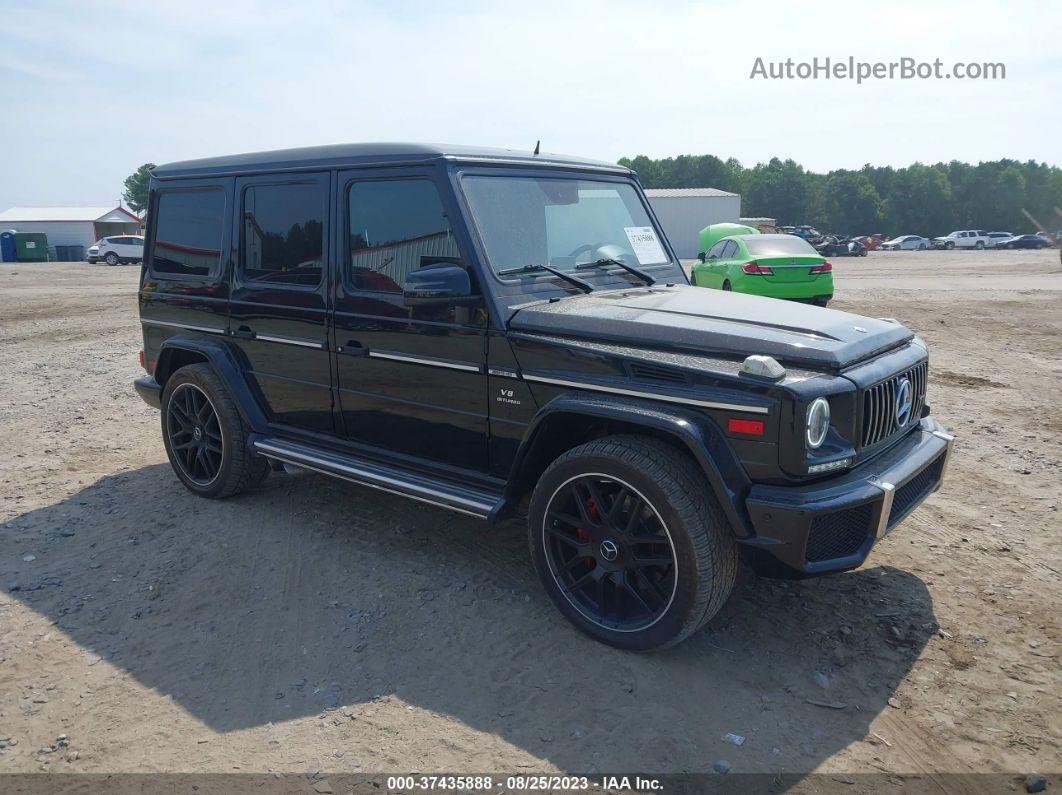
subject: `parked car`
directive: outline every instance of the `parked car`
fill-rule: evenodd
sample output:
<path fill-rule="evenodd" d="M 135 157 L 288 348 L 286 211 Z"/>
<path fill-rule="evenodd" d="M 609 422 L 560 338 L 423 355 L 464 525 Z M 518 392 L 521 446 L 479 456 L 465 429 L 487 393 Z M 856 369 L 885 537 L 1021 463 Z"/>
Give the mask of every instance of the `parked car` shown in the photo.
<path fill-rule="evenodd" d="M 999 247 L 1010 249 L 1040 249 L 1052 246 L 1052 242 L 1045 237 L 1039 234 L 1023 234 L 1014 236 L 1002 242 Z"/>
<path fill-rule="evenodd" d="M 134 387 L 161 415 L 162 440 L 176 476 L 194 495 L 216 499 L 248 491 L 285 466 L 310 470 L 384 491 L 374 515 L 396 494 L 492 522 L 526 512 L 532 563 L 558 610 L 587 635 L 625 649 L 646 649 L 679 643 L 720 610 L 734 583 L 740 553 L 761 570 L 808 576 L 853 568 L 942 482 L 953 440 L 928 414 L 926 345 L 899 322 L 690 286 L 632 171 L 616 164 L 527 152 L 402 144 L 359 144 L 238 155 L 157 166 L 150 177 L 152 208 L 138 302 L 146 373 Z M 366 273 L 385 274 L 387 281 L 364 282 Z M 303 490 L 296 499 L 313 499 L 320 490 Z"/>
<path fill-rule="evenodd" d="M 832 265 L 806 241 L 796 235 L 780 234 L 758 234 L 754 235 L 735 235 L 723 238 L 714 244 L 701 262 L 691 268 L 693 283 L 697 286 L 778 298 L 798 299 L 826 307 L 833 294 Z"/>
<path fill-rule="evenodd" d="M 991 248 L 1001 248 L 1004 242 L 1014 237 L 1013 232 L 989 232 L 988 235 L 989 240 L 988 247 Z"/>
<path fill-rule="evenodd" d="M 983 249 L 992 246 L 992 240 L 985 230 L 963 230 L 953 232 L 945 236 L 934 238 L 931 246 L 936 249 L 950 250 L 956 248 Z"/>
<path fill-rule="evenodd" d="M 87 249 L 87 259 L 89 263 L 95 263 L 103 261 L 112 266 L 122 263 L 139 262 L 143 259 L 144 238 L 141 236 L 128 235 L 124 236 L 115 236 L 103 238 Z"/>
<path fill-rule="evenodd" d="M 884 241 L 884 236 L 880 233 L 876 233 L 871 235 L 858 235 L 853 238 L 860 241 L 864 246 L 866 250 L 871 251 L 880 249 Z"/>
<path fill-rule="evenodd" d="M 805 224 L 797 226 L 788 226 L 782 227 L 783 233 L 794 235 L 810 241 L 815 240 L 820 240 L 824 235 L 814 227 L 810 225 Z"/>
<path fill-rule="evenodd" d="M 916 235 L 904 235 L 896 237 L 881 244 L 881 250 L 926 250 L 930 242 L 927 238 Z"/>

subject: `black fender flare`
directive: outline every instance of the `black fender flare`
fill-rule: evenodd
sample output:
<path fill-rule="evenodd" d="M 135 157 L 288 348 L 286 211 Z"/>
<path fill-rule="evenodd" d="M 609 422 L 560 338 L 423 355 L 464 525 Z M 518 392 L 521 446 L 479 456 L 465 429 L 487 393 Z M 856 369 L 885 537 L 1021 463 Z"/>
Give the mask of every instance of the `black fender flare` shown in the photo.
<path fill-rule="evenodd" d="M 676 405 L 664 405 L 650 400 L 566 391 L 556 397 L 540 409 L 530 423 L 513 462 L 506 495 L 509 500 L 515 500 L 515 492 L 525 480 L 522 476 L 529 465 L 551 422 L 565 414 L 643 427 L 653 435 L 669 437 L 686 449 L 698 464 L 730 522 L 736 537 L 755 535 L 744 502 L 751 482 L 726 438 L 712 420 L 699 412 Z"/>
<path fill-rule="evenodd" d="M 165 382 L 169 375 L 168 362 L 175 352 L 189 352 L 202 356 L 229 388 L 243 418 L 252 431 L 263 434 L 268 428 L 268 420 L 262 407 L 264 403 L 245 377 L 246 363 L 240 350 L 225 341 L 189 334 L 178 334 L 168 338 L 161 344 L 155 371 L 160 387 L 165 388 Z M 159 379 L 160 372 L 163 377 Z"/>

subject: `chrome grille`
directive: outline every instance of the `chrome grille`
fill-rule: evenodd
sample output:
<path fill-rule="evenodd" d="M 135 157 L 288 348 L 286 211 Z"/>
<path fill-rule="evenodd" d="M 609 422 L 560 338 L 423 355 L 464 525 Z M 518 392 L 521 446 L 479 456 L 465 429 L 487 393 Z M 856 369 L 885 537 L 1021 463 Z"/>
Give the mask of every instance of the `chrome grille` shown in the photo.
<path fill-rule="evenodd" d="M 900 381 L 905 377 L 910 380 L 912 391 L 912 404 L 910 416 L 905 428 L 919 420 L 925 402 L 927 381 L 927 362 L 923 361 L 912 368 L 888 378 L 870 387 L 864 392 L 862 422 L 862 448 L 871 447 L 891 437 L 900 430 L 896 418 L 896 399 Z"/>

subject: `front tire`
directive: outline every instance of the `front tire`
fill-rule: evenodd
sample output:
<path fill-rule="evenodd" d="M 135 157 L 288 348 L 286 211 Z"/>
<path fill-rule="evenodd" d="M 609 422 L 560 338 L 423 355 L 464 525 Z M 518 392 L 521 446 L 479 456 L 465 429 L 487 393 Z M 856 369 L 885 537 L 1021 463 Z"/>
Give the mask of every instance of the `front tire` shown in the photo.
<path fill-rule="evenodd" d="M 533 563 L 549 596 L 561 613 L 579 629 L 596 640 L 627 650 L 648 650 L 677 644 L 705 624 L 724 604 L 732 589 L 737 571 L 737 548 L 727 520 L 695 462 L 679 450 L 655 439 L 638 436 L 612 436 L 585 443 L 563 454 L 549 466 L 537 485 L 529 507 L 529 542 Z"/>
<path fill-rule="evenodd" d="M 120 260 L 118 256 L 114 252 L 110 252 L 105 256 L 104 261 L 110 266 L 115 266 L 119 264 Z"/>
<path fill-rule="evenodd" d="M 975 249 L 978 250 L 982 250 L 986 247 L 983 241 L 977 241 L 975 245 Z"/>
<path fill-rule="evenodd" d="M 268 474 L 269 466 L 265 459 L 252 453 L 247 446 L 247 429 L 232 397 L 221 379 L 208 364 L 195 364 L 181 368 L 168 379 L 163 393 L 161 409 L 163 440 L 171 465 L 181 482 L 193 493 L 206 498 L 224 498 L 250 489 L 258 485 Z"/>
<path fill-rule="evenodd" d="M 945 250 L 952 250 L 956 247 L 954 243 L 949 241 L 945 245 Z"/>

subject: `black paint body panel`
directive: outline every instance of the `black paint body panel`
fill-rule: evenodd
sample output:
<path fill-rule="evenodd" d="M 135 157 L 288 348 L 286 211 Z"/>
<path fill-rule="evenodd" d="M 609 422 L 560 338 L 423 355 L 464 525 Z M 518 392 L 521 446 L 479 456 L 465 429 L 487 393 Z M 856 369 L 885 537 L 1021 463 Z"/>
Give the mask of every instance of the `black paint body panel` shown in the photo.
<path fill-rule="evenodd" d="M 941 445 L 928 418 L 871 451 L 857 450 L 861 390 L 926 358 L 925 346 L 897 323 L 789 302 L 690 287 L 669 243 L 661 240 L 670 261 L 645 268 L 658 282 L 649 288 L 628 272 L 606 269 L 579 272 L 595 289 L 586 296 L 550 274 L 497 277 L 487 262 L 460 186 L 463 174 L 545 175 L 623 182 L 635 180 L 624 167 L 563 156 L 410 144 L 362 144 L 214 158 L 157 167 L 151 180 L 152 202 L 167 191 L 211 189 L 224 191 L 225 207 L 218 249 L 195 254 L 217 262 L 209 274 L 166 274 L 152 267 L 155 215 L 150 216 L 139 301 L 148 374 L 134 385 L 146 402 L 158 407 L 168 376 L 185 363 L 208 362 L 229 385 L 255 440 L 286 439 L 339 461 L 345 455 L 411 473 L 421 482 L 499 496 L 491 520 L 515 511 L 551 459 L 575 444 L 607 433 L 640 433 L 668 440 L 692 457 L 753 561 L 767 560 L 797 574 L 811 574 L 858 565 L 870 546 L 853 556 L 808 565 L 801 557 L 816 516 L 874 498 L 873 478 L 921 466 Z M 467 270 L 473 294 L 445 306 L 409 300 L 398 290 L 355 284 L 350 255 L 373 250 L 348 227 L 347 191 L 362 181 L 422 179 L 434 184 L 452 232 L 455 255 L 443 260 Z M 243 197 L 250 186 L 313 183 L 322 193 L 318 283 L 273 283 L 245 275 L 248 229 Z M 830 400 L 832 425 L 824 447 L 809 453 L 803 441 L 805 410 L 817 396 Z M 788 369 L 777 382 L 742 372 L 742 361 L 750 354 L 771 354 Z M 845 474 L 809 475 L 809 465 L 851 456 Z"/>

